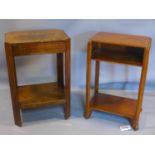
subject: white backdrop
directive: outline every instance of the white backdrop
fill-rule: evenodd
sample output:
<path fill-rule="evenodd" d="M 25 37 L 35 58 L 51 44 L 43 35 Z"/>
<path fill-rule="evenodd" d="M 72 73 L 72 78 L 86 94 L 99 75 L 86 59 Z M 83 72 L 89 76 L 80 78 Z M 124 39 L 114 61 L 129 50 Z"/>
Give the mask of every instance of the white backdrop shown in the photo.
<path fill-rule="evenodd" d="M 154 62 L 155 56 L 155 51 L 154 53 L 155 45 L 154 41 L 155 37 L 155 20 L 98 20 L 93 20 L 0 20 L 0 82 L 0 87 L 4 86 L 8 86 L 8 81 L 7 74 L 5 57 L 4 48 L 4 33 L 10 31 L 26 30 L 39 29 L 50 29 L 55 28 L 60 29 L 64 29 L 67 34 L 71 37 L 71 70 L 71 79 L 72 79 L 71 83 L 72 89 L 85 88 L 86 64 L 86 47 L 88 39 L 97 32 L 100 31 L 113 32 L 134 34 L 139 35 L 146 35 L 152 37 L 153 40 L 150 54 L 150 58 L 148 71 L 147 82 L 154 82 L 155 80 Z M 16 59 L 17 70 L 18 80 L 19 84 L 24 83 L 32 83 L 54 81 L 56 80 L 56 63 L 55 56 L 48 55 L 34 56 L 21 57 Z M 102 63 L 101 70 L 100 83 L 115 82 L 123 82 L 138 81 L 140 74 L 140 69 L 132 67 L 120 65 L 115 65 L 107 63 Z M 94 70 L 92 73 L 92 84 L 94 81 Z"/>

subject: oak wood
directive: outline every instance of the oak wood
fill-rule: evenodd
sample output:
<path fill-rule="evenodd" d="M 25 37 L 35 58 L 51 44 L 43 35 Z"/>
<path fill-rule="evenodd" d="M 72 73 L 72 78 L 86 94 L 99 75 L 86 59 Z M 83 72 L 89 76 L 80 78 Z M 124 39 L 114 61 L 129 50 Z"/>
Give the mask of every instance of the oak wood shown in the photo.
<path fill-rule="evenodd" d="M 70 95 L 71 91 L 70 80 L 70 65 L 71 67 L 70 62 L 70 41 L 69 39 L 66 43 L 66 47 L 65 58 L 65 85 L 66 99 L 65 114 L 65 119 L 68 119 L 70 115 L 70 99 L 71 101 L 70 97 L 71 99 Z"/>
<path fill-rule="evenodd" d="M 87 61 L 86 76 L 86 102 L 85 115 L 84 113 L 85 118 L 89 118 L 91 116 L 90 101 L 90 87 L 91 73 L 91 55 L 92 51 L 91 53 L 92 48 L 92 44 L 90 43 L 88 43 L 87 48 Z"/>
<path fill-rule="evenodd" d="M 151 42 L 151 38 L 150 37 L 142 36 L 133 35 L 125 34 L 114 33 L 104 32 L 100 32 L 98 33 L 89 40 L 92 42 L 105 43 L 110 44 L 112 43 L 113 45 L 117 45 L 133 47 L 138 47 L 145 48 L 150 47 Z"/>
<path fill-rule="evenodd" d="M 96 60 L 103 61 L 101 60 L 108 62 L 124 64 L 137 66 L 141 66 L 143 65 L 143 61 L 144 49 L 142 48 L 133 48 L 124 46 L 120 46 L 112 45 L 102 44 L 102 47 L 100 48 L 97 47 L 99 46 L 95 44 L 95 46 L 93 46 L 92 57 L 92 58 Z"/>
<path fill-rule="evenodd" d="M 40 43 L 60 41 L 65 41 L 69 39 L 68 35 L 62 30 L 56 29 L 51 29 L 53 30 L 49 29 L 51 30 L 35 30 L 25 31 L 9 32 L 5 33 L 5 42 L 12 44 L 16 44 L 31 43 Z"/>
<path fill-rule="evenodd" d="M 46 43 L 40 42 L 42 43 L 30 43 L 18 44 L 14 44 L 13 46 L 14 56 L 34 55 L 34 54 L 36 55 L 41 54 L 45 54 L 45 50 L 46 52 L 46 54 L 57 53 L 61 53 L 65 51 L 66 47 L 65 48 L 65 43 L 63 42 L 44 42 Z"/>
<path fill-rule="evenodd" d="M 13 32 L 9 32 L 5 34 L 5 44 L 6 58 L 8 66 L 8 71 L 12 101 L 13 109 L 15 124 L 19 126 L 22 126 L 20 111 L 24 109 L 37 108 L 50 105 L 57 105 L 62 104 L 65 108 L 65 118 L 68 118 L 70 115 L 70 39 L 67 35 L 63 30 L 59 30 L 53 29 L 55 30 L 43 30 L 27 31 Z M 55 83 L 42 84 L 28 85 L 18 86 L 17 83 L 16 71 L 15 60 L 15 56 L 31 55 L 34 54 L 57 54 L 57 82 Z M 63 71 L 63 57 L 65 54 L 65 71 Z M 65 77 L 65 86 L 64 83 L 64 75 Z"/>
<path fill-rule="evenodd" d="M 23 109 L 28 109 L 37 108 L 45 106 L 54 105 L 64 104 L 65 102 L 65 90 L 60 86 L 59 86 L 57 82 L 55 82 L 53 83 L 38 84 L 30 85 L 19 86 L 18 89 L 18 103 L 20 104 L 20 108 Z"/>
<path fill-rule="evenodd" d="M 93 110 L 101 111 L 123 116 L 128 118 L 134 130 L 138 130 L 138 125 L 140 114 L 142 110 L 142 105 L 144 90 L 145 83 L 146 79 L 147 69 L 149 57 L 149 52 L 151 45 L 151 37 L 141 36 L 130 35 L 122 34 L 109 33 L 103 32 L 99 32 L 101 33 L 98 33 L 90 39 L 88 43 L 87 62 L 87 67 L 86 90 L 86 113 L 85 117 L 90 117 L 92 109 Z M 96 62 L 95 80 L 95 92 L 93 97 L 90 102 L 90 96 L 91 64 L 91 60 L 95 60 L 97 62 L 103 61 L 113 63 L 118 63 L 128 65 L 138 66 L 142 68 L 141 73 L 140 84 L 139 86 L 138 97 L 136 100 L 110 95 L 102 94 L 98 93 L 99 73 L 99 64 L 97 63 Z"/>
<path fill-rule="evenodd" d="M 144 55 L 143 64 L 141 72 L 140 82 L 138 94 L 138 102 L 136 110 L 135 118 L 132 122 L 133 128 L 137 130 L 139 127 L 138 122 L 139 124 L 138 120 L 139 122 L 140 112 L 142 111 L 142 107 L 143 97 L 145 85 L 147 72 L 148 67 L 149 55 L 150 47 L 149 47 L 145 49 Z"/>
<path fill-rule="evenodd" d="M 99 78 L 100 66 L 100 62 L 98 61 L 96 61 L 95 75 L 95 95 L 98 94 L 99 88 Z"/>
<path fill-rule="evenodd" d="M 135 114 L 136 110 L 136 108 L 137 100 L 125 98 L 124 97 L 120 97 L 112 95 L 98 93 L 98 94 L 93 97 L 90 102 L 91 104 L 91 108 L 94 110 L 100 111 L 107 112 L 114 114 L 115 114 L 126 117 L 133 118 Z"/>
<path fill-rule="evenodd" d="M 63 53 L 58 53 L 57 56 L 57 79 L 59 86 L 64 87 L 64 78 L 63 65 Z"/>
<path fill-rule="evenodd" d="M 20 109 L 19 104 L 15 101 L 17 101 L 17 83 L 16 70 L 14 61 L 13 52 L 11 45 L 10 45 L 6 43 L 5 42 L 6 56 L 7 61 L 8 73 L 10 87 L 11 95 L 12 102 L 13 112 L 15 123 L 16 125 L 21 126 L 22 126 L 20 111 Z"/>

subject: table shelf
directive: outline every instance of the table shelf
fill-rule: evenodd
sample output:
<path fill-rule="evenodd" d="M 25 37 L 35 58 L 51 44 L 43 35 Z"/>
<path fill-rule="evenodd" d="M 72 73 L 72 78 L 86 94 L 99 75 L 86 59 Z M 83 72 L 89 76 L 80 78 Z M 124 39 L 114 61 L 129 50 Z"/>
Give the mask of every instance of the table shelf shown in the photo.
<path fill-rule="evenodd" d="M 142 66 L 143 62 L 144 49 L 143 48 L 122 46 L 106 44 L 101 44 L 93 43 L 92 58 L 100 61 L 104 61 L 109 62 L 118 63 L 137 66 Z"/>
<path fill-rule="evenodd" d="M 18 101 L 21 109 L 27 109 L 38 108 L 44 106 L 57 105 L 64 104 L 65 102 L 65 89 L 57 84 L 57 82 L 55 82 L 53 83 L 37 84 L 21 86 L 18 87 Z"/>
<path fill-rule="evenodd" d="M 135 114 L 136 110 L 136 108 L 137 100 L 127 98 L 111 95 L 98 93 L 98 94 L 94 96 L 91 100 L 90 105 L 91 103 L 91 109 L 93 110 L 105 112 L 114 114 L 130 118 L 133 118 Z"/>

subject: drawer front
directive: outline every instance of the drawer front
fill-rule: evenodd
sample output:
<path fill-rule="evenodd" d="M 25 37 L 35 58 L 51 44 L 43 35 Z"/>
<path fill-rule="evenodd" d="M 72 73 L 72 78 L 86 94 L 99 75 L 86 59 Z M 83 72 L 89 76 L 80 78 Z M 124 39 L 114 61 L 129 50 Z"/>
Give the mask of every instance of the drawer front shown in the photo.
<path fill-rule="evenodd" d="M 30 55 L 41 54 L 56 53 L 60 53 L 65 52 L 66 48 L 66 46 L 65 42 L 48 42 L 44 43 L 30 43 L 18 44 L 14 44 L 13 46 L 13 50 L 14 56 L 19 56 Z"/>

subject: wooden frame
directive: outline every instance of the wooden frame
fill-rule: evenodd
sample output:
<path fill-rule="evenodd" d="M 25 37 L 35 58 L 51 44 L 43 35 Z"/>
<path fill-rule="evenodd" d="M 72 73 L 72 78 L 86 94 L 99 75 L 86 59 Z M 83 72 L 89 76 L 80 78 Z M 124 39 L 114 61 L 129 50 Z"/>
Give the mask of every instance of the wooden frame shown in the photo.
<path fill-rule="evenodd" d="M 38 31 L 34 31 L 12 32 L 6 33 L 5 38 L 5 45 L 6 57 L 8 69 L 8 73 L 11 93 L 13 110 L 15 125 L 22 126 L 21 110 L 25 109 L 29 109 L 52 105 L 63 105 L 65 108 L 65 112 L 64 116 L 66 120 L 70 115 L 70 38 L 61 30 L 42 30 Z M 30 85 L 18 86 L 16 72 L 15 60 L 14 57 L 16 56 L 40 54 L 52 54 L 57 53 L 57 82 L 52 83 L 40 84 Z M 63 56 L 65 60 L 65 72 L 63 69 Z M 64 74 L 65 76 L 65 85 L 64 82 Z"/>
<path fill-rule="evenodd" d="M 122 116 L 128 118 L 134 130 L 138 130 L 138 124 L 140 113 L 142 110 L 142 103 L 143 99 L 144 89 L 146 78 L 150 47 L 151 45 L 151 38 L 143 36 L 139 36 L 120 34 L 100 32 L 98 33 L 89 40 L 87 50 L 87 62 L 86 85 L 86 102 L 85 117 L 88 118 L 90 117 L 93 110 L 98 111 L 106 112 Z M 142 68 L 141 73 L 140 83 L 138 93 L 138 97 L 136 100 L 112 95 L 104 94 L 99 93 L 99 76 L 100 62 L 103 61 L 114 63 L 119 63 L 121 64 L 137 66 Z M 94 96 L 90 100 L 90 92 L 91 70 L 91 61 L 92 59 L 96 61 L 95 80 L 95 87 Z"/>

